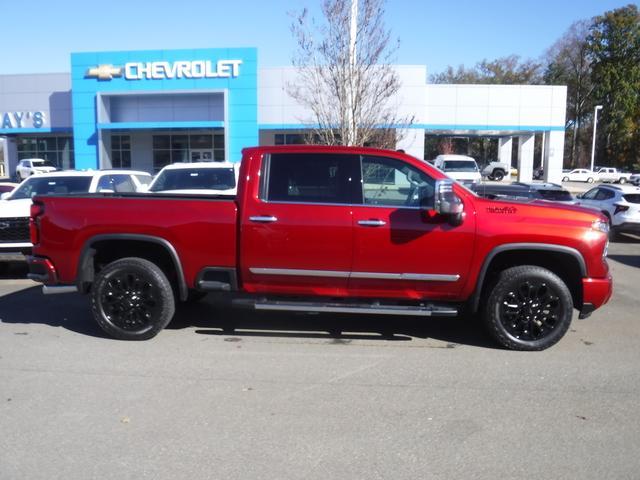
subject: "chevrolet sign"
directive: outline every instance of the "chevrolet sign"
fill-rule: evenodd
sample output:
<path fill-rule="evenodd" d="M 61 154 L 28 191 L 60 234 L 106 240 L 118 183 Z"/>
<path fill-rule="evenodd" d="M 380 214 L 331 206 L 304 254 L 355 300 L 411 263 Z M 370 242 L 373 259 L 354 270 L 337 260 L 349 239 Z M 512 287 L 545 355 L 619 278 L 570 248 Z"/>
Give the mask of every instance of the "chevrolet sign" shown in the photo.
<path fill-rule="evenodd" d="M 239 68 L 242 63 L 242 60 L 222 60 L 215 62 L 207 60 L 196 60 L 192 61 L 180 61 L 170 62 L 166 61 L 150 62 L 130 62 L 121 67 L 115 67 L 111 65 L 100 65 L 87 70 L 86 77 L 101 80 L 110 80 L 115 77 L 123 76 L 127 80 L 158 79 L 175 79 L 185 78 L 190 79 L 213 78 L 236 78 L 239 74 Z"/>

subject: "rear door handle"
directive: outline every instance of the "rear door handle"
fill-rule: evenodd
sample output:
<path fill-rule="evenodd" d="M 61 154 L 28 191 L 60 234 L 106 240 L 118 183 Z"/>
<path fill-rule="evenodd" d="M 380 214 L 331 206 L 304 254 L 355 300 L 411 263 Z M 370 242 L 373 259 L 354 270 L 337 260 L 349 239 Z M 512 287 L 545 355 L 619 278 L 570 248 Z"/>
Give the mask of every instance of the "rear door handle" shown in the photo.
<path fill-rule="evenodd" d="M 273 216 L 251 216 L 250 215 L 249 220 L 253 222 L 264 223 L 272 223 L 277 221 L 277 217 Z"/>
<path fill-rule="evenodd" d="M 376 219 L 372 219 L 370 220 L 362 220 L 358 221 L 358 224 L 362 226 L 366 226 L 377 227 L 386 225 L 386 222 L 382 220 Z"/>

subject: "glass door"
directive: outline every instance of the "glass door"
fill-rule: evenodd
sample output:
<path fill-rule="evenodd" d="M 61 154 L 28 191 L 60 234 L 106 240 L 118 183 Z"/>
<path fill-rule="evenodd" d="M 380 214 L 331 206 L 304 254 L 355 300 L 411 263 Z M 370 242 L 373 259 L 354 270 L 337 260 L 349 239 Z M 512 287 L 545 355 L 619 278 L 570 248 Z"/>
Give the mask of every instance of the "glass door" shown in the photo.
<path fill-rule="evenodd" d="M 213 149 L 191 149 L 190 154 L 191 162 L 209 162 L 213 161 Z"/>

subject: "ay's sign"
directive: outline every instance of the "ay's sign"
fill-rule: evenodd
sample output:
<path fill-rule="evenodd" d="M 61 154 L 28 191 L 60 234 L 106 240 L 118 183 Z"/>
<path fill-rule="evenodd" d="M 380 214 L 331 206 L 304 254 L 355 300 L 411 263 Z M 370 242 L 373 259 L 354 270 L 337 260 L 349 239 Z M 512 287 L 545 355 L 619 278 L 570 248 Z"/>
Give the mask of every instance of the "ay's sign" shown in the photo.
<path fill-rule="evenodd" d="M 38 129 L 43 127 L 46 120 L 45 113 L 42 111 L 17 111 L 13 112 L 8 112 L 0 113 L 0 129 L 26 129 L 33 128 Z"/>

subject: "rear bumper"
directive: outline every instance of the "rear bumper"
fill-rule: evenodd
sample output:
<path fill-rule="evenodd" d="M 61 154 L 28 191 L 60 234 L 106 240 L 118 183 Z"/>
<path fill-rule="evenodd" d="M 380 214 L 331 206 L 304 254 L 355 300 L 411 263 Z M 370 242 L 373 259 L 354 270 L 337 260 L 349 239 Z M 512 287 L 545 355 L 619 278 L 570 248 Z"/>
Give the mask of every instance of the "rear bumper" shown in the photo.
<path fill-rule="evenodd" d="M 605 278 L 582 278 L 583 288 L 583 304 L 580 313 L 580 318 L 587 318 L 593 311 L 607 303 L 611 297 L 613 289 L 612 277 L 610 275 Z"/>
<path fill-rule="evenodd" d="M 29 269 L 28 278 L 35 281 L 51 286 L 58 284 L 58 276 L 55 267 L 51 261 L 45 257 L 27 256 L 26 258 Z"/>

